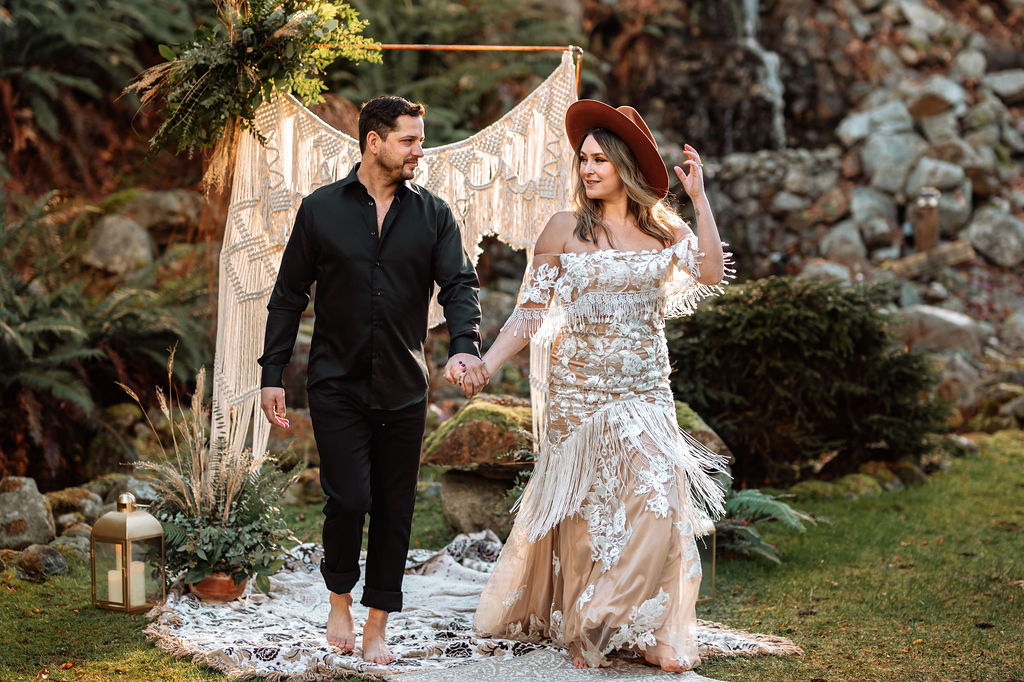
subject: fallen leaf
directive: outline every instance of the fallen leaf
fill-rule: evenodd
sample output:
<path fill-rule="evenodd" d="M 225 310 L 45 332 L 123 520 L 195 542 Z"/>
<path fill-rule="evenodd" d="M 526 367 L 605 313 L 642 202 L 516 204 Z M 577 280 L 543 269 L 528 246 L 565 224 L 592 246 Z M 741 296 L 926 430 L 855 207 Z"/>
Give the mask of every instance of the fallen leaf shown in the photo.
<path fill-rule="evenodd" d="M 36 674 L 36 679 L 49 679 L 49 671 L 47 668 L 43 668 Z"/>
<path fill-rule="evenodd" d="M 982 629 L 986 629 L 995 627 L 994 623 L 988 622 L 979 622 L 975 623 L 975 627 Z"/>
<path fill-rule="evenodd" d="M 66 670 L 71 668 L 75 666 L 73 662 L 65 662 L 61 664 L 61 668 Z"/>
<path fill-rule="evenodd" d="M 923 642 L 923 639 L 920 638 L 913 640 L 912 644 L 915 645 L 919 644 Z"/>
<path fill-rule="evenodd" d="M 804 611 L 798 612 L 797 616 L 809 616 L 816 615 L 816 610 L 812 608 L 813 609 L 808 609 Z"/>
<path fill-rule="evenodd" d="M 41 610 L 38 608 L 33 608 L 32 611 L 37 614 L 41 613 Z"/>

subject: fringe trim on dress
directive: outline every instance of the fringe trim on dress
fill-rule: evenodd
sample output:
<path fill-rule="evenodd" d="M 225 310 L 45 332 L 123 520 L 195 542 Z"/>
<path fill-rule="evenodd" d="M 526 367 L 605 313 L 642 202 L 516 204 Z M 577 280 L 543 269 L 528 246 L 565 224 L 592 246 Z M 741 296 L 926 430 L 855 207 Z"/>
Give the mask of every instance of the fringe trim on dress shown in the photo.
<path fill-rule="evenodd" d="M 638 400 L 610 403 L 576 427 L 566 439 L 558 443 L 541 439 L 539 456 L 529 483 L 512 510 L 518 512 L 517 523 L 528 535 L 530 542 L 536 542 L 565 518 L 577 514 L 595 480 L 599 459 L 611 460 L 615 471 L 624 465 L 635 473 L 659 468 L 651 459 L 663 456 L 682 475 L 689 492 L 683 514 L 692 521 L 696 529 L 708 529 L 724 512 L 724 492 L 712 474 L 726 472 L 727 458 L 711 451 L 678 427 L 673 413 L 665 404 Z M 614 492 L 625 494 L 620 485 Z"/>

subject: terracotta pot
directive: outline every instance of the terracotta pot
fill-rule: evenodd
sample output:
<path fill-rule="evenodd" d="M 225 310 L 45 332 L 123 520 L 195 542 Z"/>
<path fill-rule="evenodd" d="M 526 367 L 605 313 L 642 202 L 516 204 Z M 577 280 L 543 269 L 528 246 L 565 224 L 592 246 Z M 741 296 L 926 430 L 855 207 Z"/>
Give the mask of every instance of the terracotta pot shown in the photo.
<path fill-rule="evenodd" d="M 189 584 L 189 590 L 204 601 L 213 602 L 228 602 L 238 598 L 244 592 L 249 579 L 244 579 L 240 584 L 235 585 L 230 574 L 222 572 L 215 572 L 195 584 Z"/>

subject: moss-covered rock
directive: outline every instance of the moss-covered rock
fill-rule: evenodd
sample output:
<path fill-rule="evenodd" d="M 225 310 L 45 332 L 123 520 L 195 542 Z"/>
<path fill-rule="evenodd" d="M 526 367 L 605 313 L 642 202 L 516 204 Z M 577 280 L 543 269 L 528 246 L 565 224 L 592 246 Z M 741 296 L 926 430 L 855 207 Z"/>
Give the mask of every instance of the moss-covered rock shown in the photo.
<path fill-rule="evenodd" d="M 870 461 L 862 464 L 859 468 L 859 473 L 868 475 L 875 479 L 885 490 L 899 490 L 905 487 L 903 481 L 891 470 L 886 462 L 876 461 Z"/>
<path fill-rule="evenodd" d="M 872 496 L 882 493 L 882 486 L 876 479 L 869 475 L 861 473 L 855 473 L 849 474 L 839 479 L 836 484 L 844 496 L 855 497 Z"/>
<path fill-rule="evenodd" d="M 125 473 L 108 473 L 95 478 L 84 484 L 81 487 L 95 493 L 101 498 L 105 499 L 111 489 L 115 487 L 124 480 L 133 477 L 129 474 Z"/>
<path fill-rule="evenodd" d="M 687 403 L 677 400 L 675 403 L 676 417 L 679 427 L 691 435 L 710 450 L 718 454 L 723 454 L 729 457 L 730 462 L 734 461 L 733 456 L 728 446 L 721 438 Z"/>
<path fill-rule="evenodd" d="M 494 531 L 502 541 L 506 540 L 511 530 L 514 518 L 509 511 L 507 493 L 507 485 L 502 481 L 492 480 L 468 471 L 449 470 L 442 475 L 440 493 L 445 521 L 456 533 L 470 533 L 488 529 Z"/>
<path fill-rule="evenodd" d="M 54 517 L 76 512 L 82 515 L 83 519 L 92 521 L 99 517 L 103 502 L 99 495 L 83 487 L 72 487 L 61 490 L 44 493 L 45 497 Z"/>
<path fill-rule="evenodd" d="M 532 452 L 532 414 L 529 400 L 508 396 L 480 394 L 468 402 L 450 419 L 444 422 L 425 439 L 421 463 L 430 465 L 466 468 L 507 469 L 512 475 L 524 465 L 516 463 L 516 453 Z"/>
<path fill-rule="evenodd" d="M 842 496 L 842 492 L 836 484 L 830 482 L 817 480 L 806 480 L 798 483 L 790 488 L 788 492 L 797 501 L 820 500 L 829 500 L 838 498 Z"/>
<path fill-rule="evenodd" d="M 891 470 L 896 474 L 907 487 L 921 485 L 927 483 L 928 478 L 926 473 L 914 462 L 907 460 L 900 460 L 889 465 Z"/>

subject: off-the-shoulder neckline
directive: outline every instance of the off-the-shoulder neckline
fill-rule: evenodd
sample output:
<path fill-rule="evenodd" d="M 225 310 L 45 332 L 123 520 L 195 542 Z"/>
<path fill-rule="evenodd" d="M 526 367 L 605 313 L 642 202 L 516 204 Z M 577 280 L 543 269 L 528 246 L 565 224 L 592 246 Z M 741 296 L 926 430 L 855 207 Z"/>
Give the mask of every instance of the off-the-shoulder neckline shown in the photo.
<path fill-rule="evenodd" d="M 689 235 L 669 246 L 658 249 L 626 250 L 608 248 L 585 251 L 567 251 L 554 254 L 550 253 L 544 254 L 535 254 L 535 257 L 542 256 L 558 256 L 575 255 L 582 256 L 606 253 L 612 253 L 622 255 L 660 254 L 673 249 L 680 245 L 696 239 L 696 235 Z"/>

